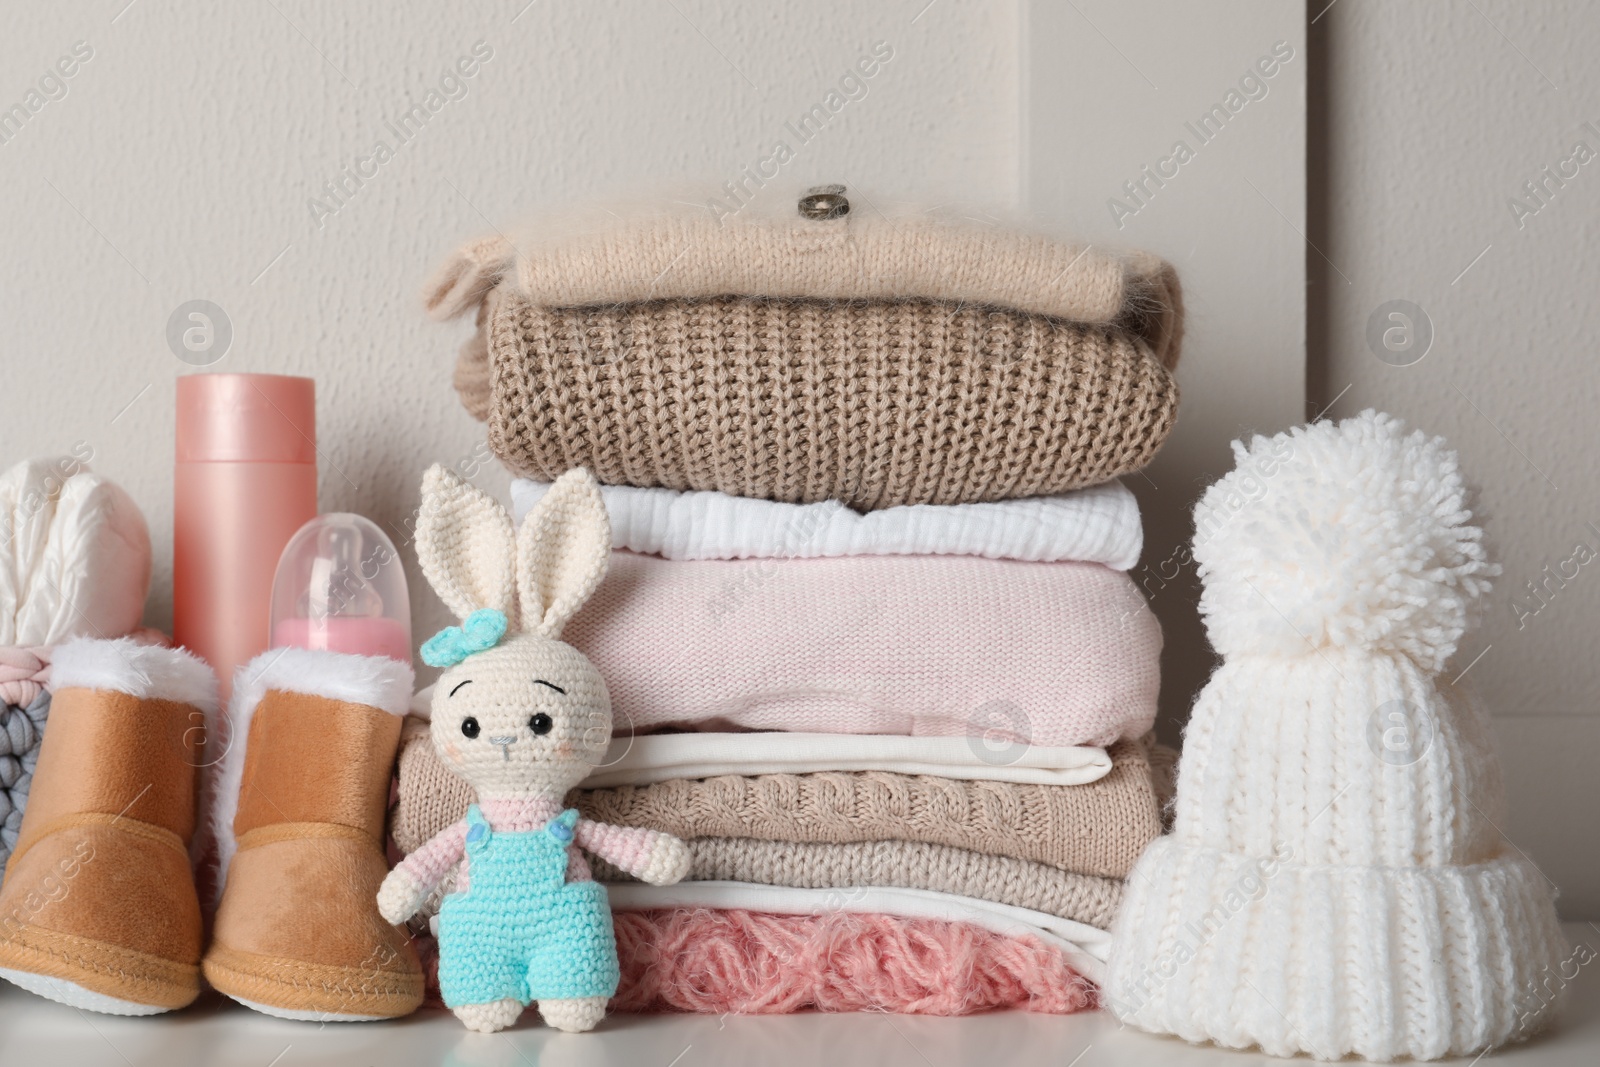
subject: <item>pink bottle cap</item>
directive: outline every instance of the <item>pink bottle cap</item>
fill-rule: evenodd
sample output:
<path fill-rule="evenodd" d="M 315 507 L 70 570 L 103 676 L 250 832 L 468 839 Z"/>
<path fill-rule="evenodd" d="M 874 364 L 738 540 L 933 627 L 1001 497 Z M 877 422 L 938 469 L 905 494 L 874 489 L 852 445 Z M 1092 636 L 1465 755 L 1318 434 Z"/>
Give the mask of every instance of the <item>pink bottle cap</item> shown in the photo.
<path fill-rule="evenodd" d="M 316 463 L 314 382 L 311 378 L 264 374 L 198 373 L 177 378 L 176 458 L 179 463 L 201 462 Z"/>

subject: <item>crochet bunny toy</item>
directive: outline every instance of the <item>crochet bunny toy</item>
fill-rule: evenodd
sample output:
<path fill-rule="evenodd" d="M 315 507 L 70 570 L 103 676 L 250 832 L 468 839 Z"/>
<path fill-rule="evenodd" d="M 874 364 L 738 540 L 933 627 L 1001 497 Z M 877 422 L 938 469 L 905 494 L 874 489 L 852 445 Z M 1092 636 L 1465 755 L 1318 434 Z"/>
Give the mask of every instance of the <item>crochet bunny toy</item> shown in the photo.
<path fill-rule="evenodd" d="M 439 915 L 439 981 L 444 1001 L 470 1029 L 489 1033 L 511 1026 L 532 1000 L 553 1027 L 579 1033 L 598 1024 L 620 978 L 606 890 L 593 881 L 579 846 L 653 885 L 677 883 L 690 869 L 688 846 L 671 835 L 584 821 L 562 799 L 601 760 L 611 736 L 611 704 L 602 676 L 580 652 L 558 639 L 563 626 L 590 596 L 604 575 L 611 547 L 610 525 L 596 482 L 585 469 L 569 470 L 526 518 L 518 535 L 504 507 L 437 464 L 424 477 L 417 537 L 422 570 L 443 601 L 464 621 L 423 643 L 422 659 L 444 669 L 433 690 L 431 739 L 444 762 L 476 788 L 478 799 L 463 820 L 441 832 L 390 872 L 377 897 L 381 913 L 393 924 L 408 920 L 459 861 L 455 891 L 445 898 Z"/>

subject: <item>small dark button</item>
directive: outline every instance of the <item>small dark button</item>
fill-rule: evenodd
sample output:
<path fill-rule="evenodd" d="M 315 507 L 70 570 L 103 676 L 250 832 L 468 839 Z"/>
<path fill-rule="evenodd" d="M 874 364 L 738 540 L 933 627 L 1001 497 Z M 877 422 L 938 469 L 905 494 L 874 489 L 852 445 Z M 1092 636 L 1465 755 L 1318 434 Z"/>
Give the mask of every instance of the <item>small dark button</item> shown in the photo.
<path fill-rule="evenodd" d="M 850 205 L 844 194 L 845 186 L 841 184 L 833 184 L 811 188 L 798 202 L 799 214 L 805 218 L 818 221 L 829 220 L 841 217 L 849 213 Z"/>

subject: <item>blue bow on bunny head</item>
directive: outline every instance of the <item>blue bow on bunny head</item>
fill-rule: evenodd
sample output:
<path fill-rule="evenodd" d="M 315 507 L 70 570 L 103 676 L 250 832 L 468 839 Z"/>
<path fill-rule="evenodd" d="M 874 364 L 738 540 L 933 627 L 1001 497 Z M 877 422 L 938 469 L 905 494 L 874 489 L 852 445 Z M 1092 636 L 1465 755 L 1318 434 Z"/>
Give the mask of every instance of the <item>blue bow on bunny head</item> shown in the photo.
<path fill-rule="evenodd" d="M 508 619 L 504 612 L 487 608 L 474 611 L 458 626 L 447 627 L 422 644 L 420 651 L 421 658 L 427 665 L 443 668 L 457 665 L 470 655 L 494 647 L 504 635 L 508 627 Z"/>

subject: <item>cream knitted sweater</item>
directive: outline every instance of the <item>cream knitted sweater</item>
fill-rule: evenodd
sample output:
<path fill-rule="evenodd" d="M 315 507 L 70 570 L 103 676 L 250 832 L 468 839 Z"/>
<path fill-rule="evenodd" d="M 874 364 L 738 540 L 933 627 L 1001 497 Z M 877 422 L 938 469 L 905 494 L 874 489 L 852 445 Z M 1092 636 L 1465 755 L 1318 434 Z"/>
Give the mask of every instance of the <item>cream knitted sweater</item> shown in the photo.
<path fill-rule="evenodd" d="M 595 206 L 542 218 L 515 233 L 514 242 L 499 233 L 465 243 L 439 267 L 425 288 L 424 300 L 435 317 L 451 318 L 477 306 L 489 290 L 501 285 L 544 307 L 620 305 L 667 299 L 701 300 L 734 294 L 777 300 L 929 301 L 1020 309 L 1072 323 L 1128 327 L 1167 367 L 1175 365 L 1182 334 L 1181 298 L 1175 270 L 1156 256 L 1134 252 L 1119 254 L 1090 245 L 934 213 L 858 211 L 826 222 L 751 211 L 728 223 L 668 200 L 655 204 Z"/>

